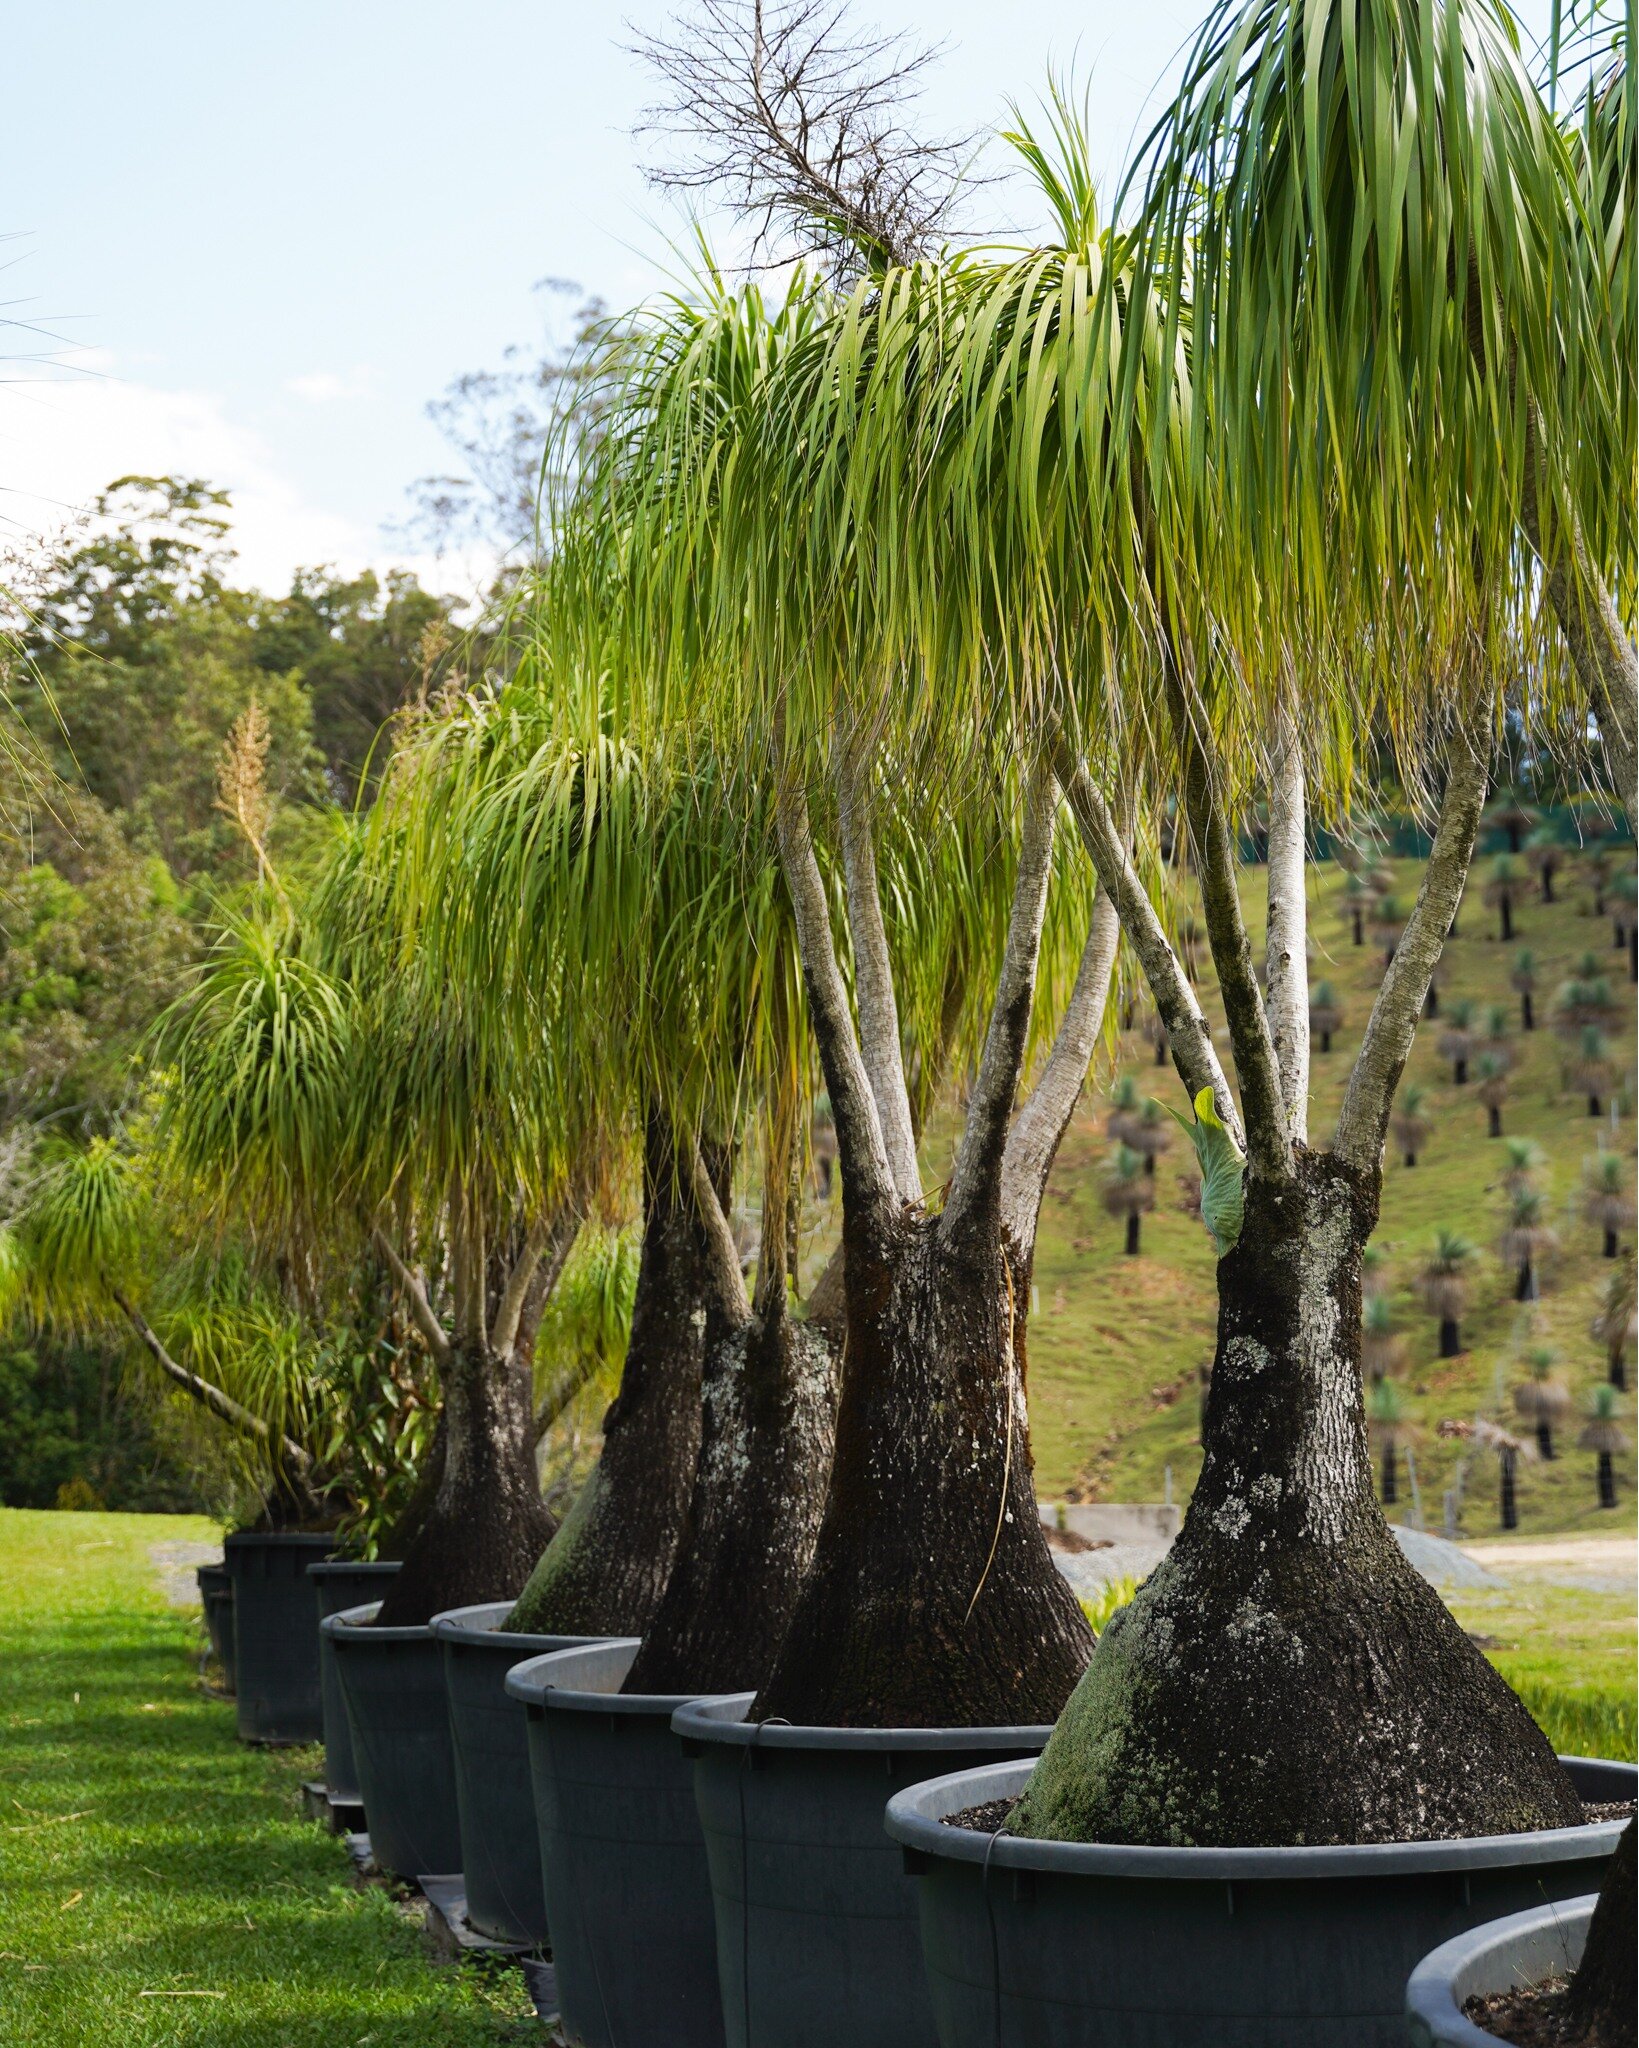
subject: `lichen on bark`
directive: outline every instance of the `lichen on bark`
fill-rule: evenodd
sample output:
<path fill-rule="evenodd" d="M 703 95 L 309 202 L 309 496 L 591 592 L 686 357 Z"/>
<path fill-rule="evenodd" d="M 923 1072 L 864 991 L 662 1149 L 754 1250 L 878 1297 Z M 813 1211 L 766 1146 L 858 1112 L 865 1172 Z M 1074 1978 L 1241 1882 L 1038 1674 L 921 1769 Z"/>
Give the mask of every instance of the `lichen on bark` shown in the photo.
<path fill-rule="evenodd" d="M 1299 1147 L 1293 1179 L 1275 1183 L 1248 1175 L 1245 1229 L 1220 1266 L 1218 1343 L 1203 1429 L 1203 1468 L 1181 1535 L 1168 1557 L 1106 1630 L 1014 1813 L 1013 1831 L 1049 1839 L 1232 1846 L 1350 1843 L 1466 1836 L 1575 1824 L 1582 1814 L 1575 1790 L 1530 1716 L 1396 1545 L 1373 1496 L 1360 1378 L 1360 1255 L 1377 1215 L 1378 1175 Z"/>

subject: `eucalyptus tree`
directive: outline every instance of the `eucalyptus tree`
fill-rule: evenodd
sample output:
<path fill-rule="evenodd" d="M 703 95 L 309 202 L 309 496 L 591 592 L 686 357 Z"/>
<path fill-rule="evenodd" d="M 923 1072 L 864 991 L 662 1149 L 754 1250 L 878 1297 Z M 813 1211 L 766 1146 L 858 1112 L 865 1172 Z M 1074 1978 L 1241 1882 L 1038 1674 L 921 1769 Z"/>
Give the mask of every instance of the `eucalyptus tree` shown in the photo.
<path fill-rule="evenodd" d="M 169 1021 L 170 1072 L 160 1127 L 178 1163 L 213 1190 L 220 1208 L 248 1216 L 295 1261 L 371 1247 L 387 1267 L 437 1370 L 442 1400 L 429 1493 L 383 1610 L 383 1623 L 421 1623 L 439 1609 L 517 1592 L 555 1525 L 540 1496 L 534 1459 L 533 1342 L 541 1314 L 582 1222 L 596 1121 L 583 1090 L 569 1087 L 569 1062 L 548 1005 L 538 1011 L 530 1062 L 510 1062 L 479 1042 L 464 991 L 430 980 L 398 884 L 401 836 L 378 820 L 347 831 L 299 913 L 282 900 L 230 932 Z"/>

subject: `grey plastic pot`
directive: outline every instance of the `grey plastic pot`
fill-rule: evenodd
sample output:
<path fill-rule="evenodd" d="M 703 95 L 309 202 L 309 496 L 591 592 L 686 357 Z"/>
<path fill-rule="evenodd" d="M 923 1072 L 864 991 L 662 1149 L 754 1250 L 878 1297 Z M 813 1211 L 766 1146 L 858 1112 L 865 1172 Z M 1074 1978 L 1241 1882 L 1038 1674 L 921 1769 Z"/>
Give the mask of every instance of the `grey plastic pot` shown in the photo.
<path fill-rule="evenodd" d="M 325 1752 L 325 1784 L 333 1800 L 340 1803 L 358 1804 L 360 1796 L 349 1728 L 332 1644 L 325 1638 L 319 1625 L 331 1614 L 343 1612 L 381 1593 L 382 1582 L 399 1572 L 399 1562 L 368 1562 L 332 1559 L 310 1564 L 307 1571 L 316 1597 L 316 1630 L 319 1636 L 322 1723 Z"/>
<path fill-rule="evenodd" d="M 967 1769 L 1002 1758 L 1033 1758 L 1048 1740 L 1049 1727 L 874 1729 L 804 1727 L 746 1722 L 753 1694 L 693 1702 L 677 1711 L 672 1726 L 694 1759 L 695 1792 L 712 1880 L 726 2039 L 731 2048 L 935 2048 L 937 2036 L 921 1960 L 916 1888 L 882 1826 L 888 1795 L 944 1767 Z"/>
<path fill-rule="evenodd" d="M 225 1690 L 231 1695 L 234 1690 L 234 1643 L 232 1585 L 225 1564 L 218 1563 L 198 1566 L 196 1580 L 200 1595 L 204 1620 L 214 1657 L 224 1677 Z"/>
<path fill-rule="evenodd" d="M 1406 1990 L 1405 2015 L 1409 2038 L 1416 2048 L 1497 2048 L 1497 2037 L 1469 2020 L 1462 2011 L 1466 1999 L 1533 1985 L 1550 1976 L 1569 1975 L 1580 1962 L 1598 1894 L 1539 1907 L 1484 1924 L 1450 1940 L 1425 1957 L 1412 1974 Z"/>
<path fill-rule="evenodd" d="M 317 1534 L 236 1532 L 225 1539 L 224 1562 L 232 1586 L 237 1733 L 244 1740 L 272 1744 L 317 1742 L 322 1734 L 318 1631 L 306 1572 L 309 1564 L 332 1553 L 333 1539 Z"/>
<path fill-rule="evenodd" d="M 380 1868 L 406 1879 L 460 1870 L 460 1840 L 441 1654 L 429 1626 L 373 1627 L 381 1603 L 376 1600 L 327 1617 L 320 1628 L 332 1647 L 343 1696 L 373 1857 Z"/>
<path fill-rule="evenodd" d="M 1570 1899 L 1597 1888 L 1621 1830 L 1619 1821 L 1526 1834 L 1352 1847 L 1205 1849 L 1072 1844 L 989 1835 L 944 1825 L 943 1816 L 1021 1792 L 1030 1767 L 1020 1764 L 960 1773 L 909 1788 L 888 1801 L 886 1825 L 919 1878 L 923 1954 L 943 2048 L 1301 2048 L 1404 2048 L 1405 1985 L 1420 1956 L 1461 1930 L 1544 1899 Z M 1631 1799 L 1636 1766 L 1567 1758 L 1567 1767 L 1586 1800 Z"/>
<path fill-rule="evenodd" d="M 565 2032 L 588 2048 L 723 2048 L 710 1882 L 695 1808 L 692 1771 L 671 1731 L 672 1715 L 685 1696 L 622 1695 L 619 1690 L 640 1644 L 636 1638 L 619 1638 L 528 1660 L 508 1673 L 506 1691 L 524 1703 L 546 1902 Z"/>
<path fill-rule="evenodd" d="M 454 1609 L 433 1617 L 430 1626 L 442 1653 L 453 1755 L 468 1920 L 479 1932 L 497 1940 L 543 1946 L 549 1938 L 532 1789 L 525 1708 L 505 1687 L 507 1672 L 526 1659 L 604 1639 L 504 1632 L 500 1626 L 514 1603 L 503 1601 Z"/>

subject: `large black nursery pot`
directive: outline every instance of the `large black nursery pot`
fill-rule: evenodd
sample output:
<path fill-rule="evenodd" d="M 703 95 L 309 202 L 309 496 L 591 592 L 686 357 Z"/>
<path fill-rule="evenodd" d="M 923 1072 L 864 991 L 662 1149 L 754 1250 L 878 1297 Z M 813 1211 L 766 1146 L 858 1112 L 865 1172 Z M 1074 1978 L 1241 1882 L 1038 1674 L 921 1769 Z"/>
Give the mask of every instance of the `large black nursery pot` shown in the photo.
<path fill-rule="evenodd" d="M 692 1770 L 671 1730 L 672 1715 L 687 1695 L 624 1695 L 618 1691 L 640 1645 L 636 1638 L 618 1638 L 529 1660 L 510 1671 L 506 1690 L 524 1705 L 545 1889 L 562 2020 L 570 2038 L 590 2048 L 723 2048 L 711 1891 L 694 1799 Z"/>
<path fill-rule="evenodd" d="M 694 1701 L 678 1710 L 672 1725 L 694 1760 L 695 1792 L 711 1875 L 726 2038 L 730 2048 L 935 2048 L 937 2037 L 921 1960 L 916 1889 L 882 1823 L 888 1795 L 942 1768 L 960 1769 L 1039 1754 L 1051 1731 L 1048 1726 L 886 1729 L 807 1727 L 746 1721 L 754 1694 Z"/>
<path fill-rule="evenodd" d="M 500 1941 L 545 1945 L 548 1927 L 530 1769 L 525 1707 L 505 1690 L 507 1672 L 526 1659 L 598 1641 L 594 1638 L 504 1632 L 500 1627 L 513 1605 L 511 1601 L 461 1607 L 434 1616 L 430 1625 L 442 1655 L 454 1765 L 467 1918 L 478 1932 Z"/>
<path fill-rule="evenodd" d="M 397 1561 L 371 1562 L 329 1559 L 307 1566 L 316 1599 L 315 1629 L 319 1636 L 321 1693 L 326 1788 L 335 1802 L 349 1805 L 361 1802 L 350 1734 L 332 1643 L 323 1636 L 321 1624 L 331 1614 L 342 1612 L 382 1594 L 384 1583 L 401 1569 Z"/>
<path fill-rule="evenodd" d="M 942 2048 L 1308 2048 L 1404 2048 L 1406 1979 L 1432 1947 L 1501 1914 L 1597 1890 L 1623 1821 L 1521 1834 L 1366 1846 L 1210 1849 L 1072 1844 L 992 1835 L 945 1824 L 945 1816 L 1023 1792 L 1031 1766 L 1014 1763 L 945 1776 L 900 1792 L 887 1805 L 887 1827 L 919 1878 L 923 1955 Z M 1630 1800 L 1639 1778 L 1635 1765 L 1567 1758 L 1564 1763 L 1586 1801 Z"/>
<path fill-rule="evenodd" d="M 1550 1977 L 1569 1976 L 1580 1963 L 1598 1894 L 1536 1907 L 1474 1928 L 1441 1945 L 1418 1965 L 1407 1985 L 1405 2007 L 1407 2035 L 1414 2048 L 1497 2048 L 1497 2036 L 1477 2026 L 1462 2010 L 1467 1999 L 1527 1987 Z"/>
<path fill-rule="evenodd" d="M 441 1655 L 430 1626 L 374 1627 L 379 1599 L 327 1617 L 321 1627 L 332 1648 L 343 1695 L 359 1789 L 375 1862 L 381 1869 L 407 1879 L 456 1873 L 460 1868 L 460 1840 L 451 1745 Z"/>
<path fill-rule="evenodd" d="M 224 1543 L 224 1563 L 232 1586 L 237 1733 L 243 1740 L 274 1744 L 317 1742 L 323 1733 L 318 1639 L 312 1596 L 306 1577 L 307 1565 L 331 1554 L 334 1540 L 326 1534 L 243 1532 L 230 1533 Z"/>
<path fill-rule="evenodd" d="M 232 1695 L 235 1686 L 232 1583 L 224 1563 L 200 1565 L 196 1571 L 196 1583 L 199 1590 L 205 1623 L 214 1658 L 222 1673 L 226 1691 Z"/>

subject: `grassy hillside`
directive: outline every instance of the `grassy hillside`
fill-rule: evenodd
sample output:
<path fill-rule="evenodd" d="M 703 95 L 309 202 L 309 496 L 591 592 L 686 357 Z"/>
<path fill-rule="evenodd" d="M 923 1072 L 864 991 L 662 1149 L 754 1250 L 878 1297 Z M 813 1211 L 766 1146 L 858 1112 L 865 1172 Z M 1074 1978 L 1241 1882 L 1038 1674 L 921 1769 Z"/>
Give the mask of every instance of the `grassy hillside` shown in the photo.
<path fill-rule="evenodd" d="M 1576 1401 L 1555 1462 L 1521 1464 L 1518 1497 L 1523 1530 L 1548 1532 L 1632 1526 L 1633 1453 L 1618 1459 L 1620 1506 L 1615 1515 L 1597 1510 L 1594 1454 L 1575 1448 L 1586 1394 L 1604 1377 L 1603 1357 L 1588 1328 L 1612 1268 L 1581 1208 L 1583 1171 L 1600 1135 L 1632 1165 L 1633 989 L 1608 921 L 1592 916 L 1589 886 L 1568 872 L 1557 878 L 1555 905 L 1532 898 L 1515 910 L 1516 939 L 1499 943 L 1494 912 L 1482 906 L 1483 861 L 1446 951 L 1441 1016 L 1462 999 L 1509 1005 L 1518 1062 L 1503 1117 L 1504 1133 L 1535 1139 L 1548 1159 L 1541 1178 L 1561 1247 L 1544 1272 L 1542 1301 L 1522 1310 L 1494 1247 L 1504 1214 L 1502 1145 L 1488 1139 L 1486 1111 L 1437 1053 L 1440 1022 L 1422 1024 L 1405 1080 L 1429 1087 L 1435 1131 L 1414 1170 L 1390 1154 L 1376 1241 L 1386 1256 L 1396 1320 L 1407 1341 L 1401 1387 L 1425 1437 L 1414 1448 L 1426 1522 L 1440 1528 L 1442 1494 L 1466 1461 L 1460 1531 L 1474 1536 L 1496 1528 L 1496 1459 L 1434 1434 L 1440 1419 L 1491 1415 L 1515 1427 L 1511 1394 L 1524 1348 L 1553 1346 Z M 1044 1498 L 1161 1499 L 1169 1466 L 1176 1499 L 1186 1498 L 1199 1466 L 1197 1371 L 1211 1356 L 1215 1308 L 1212 1249 L 1201 1223 L 1177 1211 L 1178 1177 L 1191 1161 L 1183 1132 L 1157 1167 L 1157 1211 L 1144 1218 L 1141 1256 L 1123 1256 L 1123 1226 L 1102 1207 L 1103 1167 L 1112 1149 L 1103 1129 L 1112 1085 L 1124 1073 L 1176 1110 L 1186 1110 L 1182 1086 L 1135 1031 L 1094 1072 L 1056 1165 L 1041 1227 L 1030 1343 L 1030 1398 L 1038 1487 Z M 1312 981 L 1331 980 L 1347 1015 L 1328 1056 L 1315 1055 L 1311 1129 L 1320 1140 L 1328 1133 L 1383 967 L 1381 950 L 1354 947 L 1342 907 L 1343 871 L 1321 865 L 1311 885 Z M 1611 1050 L 1629 1090 L 1622 1122 L 1590 1120 L 1582 1097 L 1561 1090 L 1561 1046 L 1548 1024 L 1553 993 L 1583 952 L 1595 951 L 1625 1013 Z M 1436 1227 L 1456 1229 L 1478 1245 L 1461 1357 L 1438 1361 L 1436 1328 L 1412 1292 Z M 1538 1030 L 1518 1036 L 1519 1005 L 1508 978 L 1520 946 L 1536 955 Z M 1396 897 L 1409 908 L 1420 876 L 1418 862 L 1396 861 Z M 1263 918 L 1261 871 L 1247 873 L 1247 912 L 1257 940 Z M 1202 1001 L 1221 1024 L 1209 970 Z"/>

